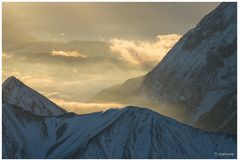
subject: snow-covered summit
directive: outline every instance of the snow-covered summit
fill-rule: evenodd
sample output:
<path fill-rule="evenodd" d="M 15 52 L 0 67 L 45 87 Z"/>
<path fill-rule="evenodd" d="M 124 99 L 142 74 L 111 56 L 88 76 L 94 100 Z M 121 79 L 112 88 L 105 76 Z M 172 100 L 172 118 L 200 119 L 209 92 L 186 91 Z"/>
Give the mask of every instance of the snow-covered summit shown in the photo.
<path fill-rule="evenodd" d="M 13 86 L 21 84 L 22 82 L 19 80 L 14 76 L 11 76 L 5 80 L 2 85 L 3 89 L 4 87 L 5 86 Z"/>
<path fill-rule="evenodd" d="M 64 110 L 34 90 L 30 88 L 22 82 L 15 77 L 11 76 L 6 80 L 5 81 L 2 86 L 3 98 L 3 102 L 4 102 L 18 106 L 33 113 L 33 114 L 46 115 L 56 115 L 65 113 L 65 110 Z"/>
<path fill-rule="evenodd" d="M 64 114 L 57 116 L 43 116 L 32 114 L 28 111 L 22 111 L 17 107 L 4 102 L 3 107 L 3 158 L 92 158 L 115 158 L 182 158 L 236 158 L 236 140 L 234 136 L 223 134 L 206 132 L 180 123 L 172 119 L 168 118 L 150 110 L 132 106 L 121 109 L 111 109 L 104 112 L 98 112 L 90 114 L 79 115 L 75 114 Z M 226 153 L 229 155 L 215 155 L 215 153 Z"/>

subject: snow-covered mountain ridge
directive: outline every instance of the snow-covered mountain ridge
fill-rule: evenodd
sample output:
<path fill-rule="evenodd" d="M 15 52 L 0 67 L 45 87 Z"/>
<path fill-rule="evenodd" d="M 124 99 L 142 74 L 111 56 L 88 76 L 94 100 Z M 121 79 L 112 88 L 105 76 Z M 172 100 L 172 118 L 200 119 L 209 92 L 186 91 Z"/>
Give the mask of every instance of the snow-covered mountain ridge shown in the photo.
<path fill-rule="evenodd" d="M 123 109 L 116 109 L 85 115 L 78 115 L 70 113 L 57 116 L 42 116 L 31 114 L 30 112 L 22 110 L 18 107 L 7 104 L 3 104 L 3 109 L 3 154 L 4 158 L 216 158 L 221 156 L 215 156 L 215 152 L 221 152 L 234 153 L 228 158 L 235 157 L 236 153 L 236 140 L 231 136 L 223 134 L 210 133 L 181 124 L 171 119 L 158 114 L 146 109 L 142 109 L 134 107 L 127 107 Z"/>
<path fill-rule="evenodd" d="M 237 154 L 236 137 L 231 135 L 220 133 L 214 133 L 208 132 L 188 126 L 150 110 L 131 106 L 120 109 L 112 109 L 102 112 L 80 115 L 65 112 L 61 114 L 55 114 L 47 115 L 33 111 L 28 108 L 28 103 L 24 106 L 21 102 L 20 106 L 9 103 L 4 100 L 2 109 L 3 123 L 3 145 L 2 150 L 3 158 L 236 158 Z M 10 89 L 15 89 L 20 83 L 18 79 L 13 79 L 12 85 Z M 30 88 L 23 84 L 18 92 L 20 94 Z M 19 97 L 26 100 L 28 95 L 34 95 L 35 91 L 30 89 L 30 94 Z M 38 94 L 37 97 L 32 97 L 33 103 L 43 97 Z M 48 111 L 48 107 L 52 110 L 51 101 L 44 106 Z M 225 153 L 228 155 L 217 155 L 215 154 Z"/>
<path fill-rule="evenodd" d="M 143 77 L 143 81 L 136 83 L 132 86 L 136 92 L 132 92 L 128 94 L 130 83 L 126 82 L 116 88 L 111 87 L 100 92 L 94 97 L 94 101 L 112 102 L 124 103 L 142 105 L 158 111 L 165 111 L 165 114 L 176 119 L 191 125 L 212 131 L 221 131 L 236 134 L 237 114 L 236 98 L 237 96 L 237 3 L 221 3 L 217 8 L 203 18 L 196 27 L 187 32 L 167 54 L 159 64 L 151 71 Z"/>

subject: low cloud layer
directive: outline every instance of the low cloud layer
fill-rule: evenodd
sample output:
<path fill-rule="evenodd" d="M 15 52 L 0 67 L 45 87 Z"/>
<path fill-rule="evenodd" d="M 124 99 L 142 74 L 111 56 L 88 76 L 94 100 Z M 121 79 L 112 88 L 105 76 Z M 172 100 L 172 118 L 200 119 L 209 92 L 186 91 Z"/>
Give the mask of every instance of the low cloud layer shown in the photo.
<path fill-rule="evenodd" d="M 181 37 L 181 35 L 175 34 L 171 34 L 167 35 L 161 35 L 157 36 L 156 40 L 152 42 L 148 41 L 139 41 L 129 40 L 119 39 L 115 38 L 110 40 L 110 48 L 121 60 L 126 62 L 127 63 L 132 66 L 140 66 L 145 67 L 155 65 L 162 60 L 162 59 Z"/>
<path fill-rule="evenodd" d="M 104 111 L 111 108 L 120 108 L 124 107 L 123 105 L 114 103 L 85 103 L 70 101 L 66 101 L 62 99 L 50 99 L 54 102 L 61 107 L 67 110 L 68 111 L 72 111 L 79 114 L 89 113 L 93 112 Z"/>
<path fill-rule="evenodd" d="M 5 53 L 2 53 L 2 58 L 5 59 L 13 57 L 12 56 Z"/>
<path fill-rule="evenodd" d="M 61 51 L 53 50 L 51 53 L 52 56 L 58 56 L 69 57 L 73 57 L 77 58 L 75 57 L 85 58 L 88 56 L 81 54 L 77 51 L 65 51 L 59 50 Z"/>
<path fill-rule="evenodd" d="M 56 43 L 48 42 L 35 44 L 9 51 L 5 51 L 2 56 L 3 60 L 3 68 L 2 75 L 4 80 L 10 76 L 15 76 L 29 86 L 55 102 L 60 106 L 66 110 L 78 113 L 86 113 L 105 110 L 111 108 L 119 108 L 124 106 L 122 105 L 111 103 L 81 103 L 84 102 L 89 102 L 95 94 L 104 89 L 123 82 L 128 79 L 144 75 L 149 71 L 164 57 L 167 52 L 180 37 L 180 35 L 173 34 L 171 35 L 162 35 L 157 37 L 155 41 L 130 40 L 122 39 L 113 39 L 109 42 L 86 42 Z"/>

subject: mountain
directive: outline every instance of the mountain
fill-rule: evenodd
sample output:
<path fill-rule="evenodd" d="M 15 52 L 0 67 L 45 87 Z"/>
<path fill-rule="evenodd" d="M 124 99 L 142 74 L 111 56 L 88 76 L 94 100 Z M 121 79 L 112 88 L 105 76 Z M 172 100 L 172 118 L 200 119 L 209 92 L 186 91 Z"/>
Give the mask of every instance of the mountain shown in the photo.
<path fill-rule="evenodd" d="M 137 85 L 137 93 L 133 93 L 138 100 L 141 100 L 140 104 L 144 105 L 149 103 L 158 104 L 158 108 L 163 108 L 166 114 L 188 124 L 205 129 L 213 131 L 222 131 L 236 134 L 236 128 L 237 108 L 236 104 L 237 88 L 237 3 L 222 3 L 214 10 L 202 19 L 196 27 L 187 32 L 169 52 L 164 58 L 154 69 L 144 76 L 143 82 Z M 120 100 L 122 95 L 118 95 L 118 92 L 111 93 L 112 88 L 104 90 L 104 95 L 113 95 L 108 98 L 104 98 L 104 102 L 112 102 L 111 98 Z M 125 97 L 128 103 L 135 104 L 134 100 L 130 99 L 132 95 L 128 98 L 126 84 L 116 87 L 125 92 Z M 101 101 L 102 92 L 97 95 L 97 101 Z"/>
<path fill-rule="evenodd" d="M 133 106 L 129 106 L 121 109 L 111 109 L 106 111 L 82 115 L 66 112 L 42 95 L 25 85 L 14 77 L 10 77 L 2 85 L 3 92 L 2 117 L 2 153 L 4 159 L 17 158 L 92 158 L 109 158 L 113 159 L 120 158 L 161 158 L 168 159 L 179 158 L 196 159 L 237 158 L 237 139 L 235 135 L 218 132 L 210 132 L 181 123 L 175 120 L 150 110 Z M 224 131 L 228 133 L 235 133 L 236 107 L 236 16 L 236 3 L 223 3 L 208 15 L 193 29 L 188 32 L 153 70 L 144 77 L 130 80 L 123 85 L 125 90 L 119 85 L 112 90 L 117 94 L 119 88 L 121 96 L 135 98 L 148 102 L 164 105 L 176 115 L 182 110 L 188 118 L 184 121 L 194 126 L 214 131 Z M 134 92 L 138 95 L 133 96 Z"/>
<path fill-rule="evenodd" d="M 66 111 L 59 107 L 55 104 L 37 92 L 30 88 L 20 81 L 13 76 L 11 77 L 10 77 L 3 83 L 2 88 L 2 98 L 3 102 L 7 102 L 7 103 L 21 107 L 22 109 L 38 115 L 57 115 L 66 113 Z"/>
<path fill-rule="evenodd" d="M 3 33 L 2 37 L 3 45 L 3 49 L 13 46 L 19 45 L 21 44 L 28 43 L 37 42 L 38 40 L 23 31 L 22 31 L 5 21 L 3 21 L 3 29 L 2 33 Z"/>
<path fill-rule="evenodd" d="M 236 158 L 237 154 L 236 137 L 228 134 L 206 132 L 180 123 L 174 120 L 154 112 L 150 110 L 136 107 L 128 107 L 121 109 L 111 109 L 104 112 L 98 112 L 90 114 L 79 115 L 72 113 L 66 113 L 55 116 L 47 116 L 37 115 L 20 107 L 3 102 L 3 123 L 2 128 L 3 136 L 2 153 L 4 159 L 17 158 L 92 158 L 156 158 Z"/>
<path fill-rule="evenodd" d="M 115 85 L 109 88 L 103 90 L 97 93 L 91 100 L 91 102 L 107 102 L 124 103 L 126 104 L 130 102 L 132 103 L 134 102 L 138 102 L 140 101 L 138 96 L 137 93 L 139 93 L 140 88 L 143 82 L 144 78 L 142 75 L 141 77 L 133 78 L 126 81 L 124 83 Z"/>
<path fill-rule="evenodd" d="M 237 10 L 236 3 L 223 3 L 201 20 L 197 26 L 186 34 L 181 39 L 159 64 L 150 72 L 146 76 L 142 86 L 142 95 L 151 101 L 168 102 L 181 105 L 187 107 L 187 113 L 190 113 L 190 118 L 189 122 L 196 126 L 198 125 L 203 128 L 216 130 L 220 129 L 221 125 L 224 125 L 231 121 L 234 122 L 233 128 L 229 131 L 236 131 L 236 117 L 237 69 Z"/>

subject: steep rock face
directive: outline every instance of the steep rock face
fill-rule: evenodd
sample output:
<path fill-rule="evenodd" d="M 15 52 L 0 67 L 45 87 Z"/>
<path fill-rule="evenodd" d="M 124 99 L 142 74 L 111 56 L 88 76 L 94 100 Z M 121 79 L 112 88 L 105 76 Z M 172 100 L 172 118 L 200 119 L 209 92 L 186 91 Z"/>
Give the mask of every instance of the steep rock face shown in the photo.
<path fill-rule="evenodd" d="M 146 76 L 141 89 L 141 94 L 144 99 L 156 102 L 169 104 L 186 107 L 185 113 L 186 117 L 190 116 L 186 122 L 201 127 L 212 130 L 217 130 L 231 118 L 236 115 L 236 103 L 237 63 L 237 14 L 236 3 L 223 3 L 208 15 L 202 19 L 200 23 L 195 28 L 191 30 L 179 40 L 179 41 L 160 63 L 149 73 Z M 213 121 L 215 126 L 208 125 Z M 237 129 L 234 125 L 232 129 Z M 221 123 L 214 123 L 218 121 Z"/>
<path fill-rule="evenodd" d="M 20 81 L 14 77 L 12 77 L 14 76 L 10 77 L 3 83 L 2 88 L 2 92 L 3 102 L 7 102 L 7 103 L 21 107 L 28 111 L 32 112 L 33 114 L 44 115 L 56 115 L 65 113 L 65 110 L 64 110 L 37 92 L 30 88 Z"/>
<path fill-rule="evenodd" d="M 104 112 L 100 112 L 84 115 L 77 115 L 72 113 L 68 113 L 56 116 L 44 116 L 36 115 L 19 107 L 4 103 L 3 106 L 3 158 L 236 158 L 236 139 L 232 136 L 224 134 L 205 132 L 180 123 L 171 119 L 158 114 L 152 111 L 135 107 L 128 107 L 121 109 L 112 109 Z M 215 155 L 218 153 L 225 153 L 228 155 Z"/>

